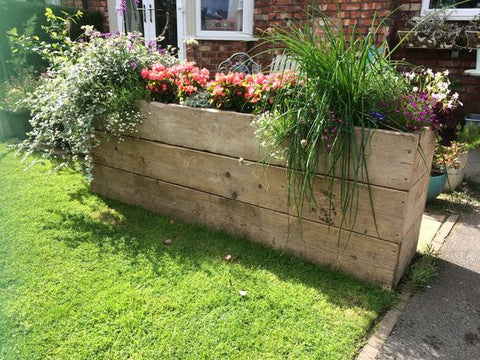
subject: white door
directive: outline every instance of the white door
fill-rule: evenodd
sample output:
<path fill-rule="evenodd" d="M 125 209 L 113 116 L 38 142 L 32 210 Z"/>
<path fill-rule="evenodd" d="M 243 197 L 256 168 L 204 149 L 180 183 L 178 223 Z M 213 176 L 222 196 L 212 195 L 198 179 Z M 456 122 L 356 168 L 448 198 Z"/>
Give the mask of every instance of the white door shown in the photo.
<path fill-rule="evenodd" d="M 183 39 L 184 39 L 184 11 L 183 0 L 116 0 L 117 20 L 119 31 L 123 33 L 128 32 L 137 31 L 143 33 L 148 44 L 155 40 L 161 46 L 165 48 L 169 46 L 175 48 L 180 59 L 184 59 L 185 55 Z M 156 40 L 160 35 L 164 39 L 160 41 Z"/>

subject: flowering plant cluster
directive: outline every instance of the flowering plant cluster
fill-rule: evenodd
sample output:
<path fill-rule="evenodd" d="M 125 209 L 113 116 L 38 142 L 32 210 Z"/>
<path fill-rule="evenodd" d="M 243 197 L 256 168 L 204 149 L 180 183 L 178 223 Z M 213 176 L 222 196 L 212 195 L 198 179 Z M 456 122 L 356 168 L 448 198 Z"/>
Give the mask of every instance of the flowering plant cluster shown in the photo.
<path fill-rule="evenodd" d="M 404 131 L 416 131 L 424 127 L 430 127 L 434 129 L 439 129 L 442 125 L 446 124 L 447 120 L 451 115 L 454 108 L 463 105 L 459 100 L 459 93 L 452 93 L 450 87 L 451 83 L 448 77 L 448 70 L 434 73 L 431 69 L 423 69 L 417 72 L 413 71 L 403 73 L 403 77 L 406 82 L 406 86 L 402 94 L 395 98 L 390 100 L 382 101 L 378 107 L 371 110 L 370 114 L 376 127 L 387 128 Z"/>
<path fill-rule="evenodd" d="M 417 72 L 414 71 L 403 73 L 407 81 L 412 87 L 412 91 L 414 92 L 427 94 L 435 102 L 434 105 L 435 109 L 447 112 L 463 104 L 459 101 L 459 93 L 452 93 L 450 87 L 451 83 L 448 77 L 450 71 L 436 72 L 435 73 L 430 69 L 423 69 Z"/>
<path fill-rule="evenodd" d="M 425 93 L 408 93 L 391 100 L 381 102 L 381 110 L 379 111 L 372 109 L 370 114 L 378 127 L 411 132 L 416 131 L 424 127 L 429 127 L 436 129 L 440 127 L 440 121 L 438 117 L 435 113 L 435 101 Z"/>
<path fill-rule="evenodd" d="M 89 155 L 94 147 L 99 143 L 98 132 L 116 135 L 133 130 L 142 117 L 138 109 L 138 100 L 145 97 L 144 83 L 141 74 L 141 69 L 152 63 L 162 63 L 169 66 L 177 62 L 174 57 L 160 49 L 144 46 L 144 40 L 139 34 L 131 33 L 125 35 L 109 34 L 102 34 L 96 31 L 90 26 L 85 26 L 83 36 L 77 41 L 73 42 L 62 60 L 57 62 L 41 80 L 29 102 L 32 112 L 31 124 L 33 129 L 23 146 L 27 151 L 27 155 L 36 150 L 41 150 L 45 157 L 61 157 L 62 161 L 61 165 L 78 165 L 89 177 L 92 163 Z M 64 151 L 58 152 L 58 147 Z"/>
<path fill-rule="evenodd" d="M 254 76 L 249 74 L 245 75 L 239 72 L 231 72 L 227 74 L 219 73 L 215 74 L 215 80 L 210 82 L 207 87 L 207 89 L 211 97 L 211 101 L 215 108 L 243 112 L 252 112 L 254 105 L 260 101 L 260 90 L 256 85 Z"/>
<path fill-rule="evenodd" d="M 183 101 L 188 97 L 193 95 L 206 86 L 209 79 L 209 71 L 206 69 L 200 69 L 192 63 L 188 61 L 168 67 L 161 63 L 156 63 L 152 65 L 151 69 L 144 68 L 141 74 L 143 79 L 147 81 L 147 88 L 151 93 L 153 98 L 158 101 L 169 103 Z"/>
<path fill-rule="evenodd" d="M 280 92 L 285 93 L 293 90 L 298 82 L 298 73 L 291 71 L 284 72 L 276 72 L 268 74 L 259 73 L 254 75 L 239 73 L 216 74 L 215 79 L 208 84 L 207 89 L 211 95 L 211 101 L 217 109 L 223 109 L 244 112 L 266 111 L 273 103 L 275 98 Z"/>
<path fill-rule="evenodd" d="M 163 64 L 154 64 L 149 68 L 144 68 L 141 74 L 154 100 L 169 103 L 188 103 L 188 99 L 198 94 L 207 92 L 210 104 L 219 109 L 250 113 L 264 111 L 273 104 L 275 97 L 281 92 L 292 91 L 298 81 L 298 75 L 290 70 L 281 73 L 261 74 L 244 74 L 240 72 L 231 72 L 227 74 L 217 73 L 214 79 L 210 81 L 208 70 L 199 68 L 189 61 L 167 67 Z"/>
<path fill-rule="evenodd" d="M 442 145 L 438 140 L 435 148 L 434 155 L 432 164 L 432 168 L 431 175 L 440 175 L 446 172 L 448 168 L 455 169 L 459 169 L 467 167 L 469 165 L 464 160 L 460 159 L 466 155 L 467 149 L 465 143 L 457 141 L 452 141 L 449 146 Z"/>

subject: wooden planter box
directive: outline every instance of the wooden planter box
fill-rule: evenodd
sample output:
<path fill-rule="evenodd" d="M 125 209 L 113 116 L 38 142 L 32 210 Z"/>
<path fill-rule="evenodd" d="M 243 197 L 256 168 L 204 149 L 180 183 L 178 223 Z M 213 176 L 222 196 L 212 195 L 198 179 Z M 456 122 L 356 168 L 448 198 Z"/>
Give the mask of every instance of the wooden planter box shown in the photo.
<path fill-rule="evenodd" d="M 319 264 L 327 264 L 353 274 L 359 278 L 379 283 L 389 288 L 397 284 L 415 253 L 424 206 L 434 145 L 434 133 L 428 130 L 422 134 L 402 134 L 390 131 L 372 131 L 368 160 L 368 169 L 371 186 L 371 195 L 366 184 L 359 185 L 359 204 L 357 220 L 351 230 L 342 230 L 339 238 L 340 210 L 328 215 L 328 181 L 323 178 L 321 167 L 315 186 L 317 205 L 306 205 L 304 210 L 303 237 L 299 236 L 298 222 L 294 210 L 288 209 L 286 197 L 286 171 L 280 162 L 267 167 L 257 161 L 262 158 L 250 124 L 252 115 L 155 103 L 142 103 L 143 110 L 149 114 L 134 136 L 125 135 L 122 142 L 104 141 L 95 151 L 92 190 L 104 196 L 146 208 L 188 222 L 201 223 L 281 249 Z M 340 189 L 337 185 L 333 199 L 338 210 Z M 377 227 L 372 212 L 370 194 L 372 198 Z M 418 150 L 420 145 L 425 156 L 426 162 Z"/>

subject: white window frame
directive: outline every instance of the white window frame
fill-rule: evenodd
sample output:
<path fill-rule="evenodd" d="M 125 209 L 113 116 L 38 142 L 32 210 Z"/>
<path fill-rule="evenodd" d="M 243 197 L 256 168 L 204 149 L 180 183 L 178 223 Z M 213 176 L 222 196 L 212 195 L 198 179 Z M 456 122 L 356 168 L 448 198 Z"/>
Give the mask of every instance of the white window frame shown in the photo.
<path fill-rule="evenodd" d="M 201 29 L 201 0 L 195 0 L 195 24 L 196 34 L 195 38 L 201 40 L 258 40 L 253 35 L 254 4 L 254 0 L 243 0 L 243 17 L 242 31 L 209 31 Z"/>
<path fill-rule="evenodd" d="M 459 21 L 466 21 L 471 20 L 475 16 L 480 14 L 480 8 L 471 8 L 453 9 L 454 8 L 446 10 L 446 20 Z M 422 0 L 422 7 L 421 16 L 425 16 L 429 14 L 441 10 L 439 9 L 429 9 L 430 0 Z"/>
<path fill-rule="evenodd" d="M 55 5 L 61 5 L 61 0 L 46 0 L 47 5 L 48 4 Z"/>

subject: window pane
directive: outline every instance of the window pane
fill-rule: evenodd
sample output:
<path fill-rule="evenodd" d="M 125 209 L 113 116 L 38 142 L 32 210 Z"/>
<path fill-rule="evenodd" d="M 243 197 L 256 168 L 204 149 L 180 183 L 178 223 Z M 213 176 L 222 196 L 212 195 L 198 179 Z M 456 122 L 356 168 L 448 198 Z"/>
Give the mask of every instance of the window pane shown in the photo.
<path fill-rule="evenodd" d="M 210 31 L 243 31 L 243 0 L 201 0 L 201 30 Z"/>
<path fill-rule="evenodd" d="M 139 32 L 144 33 L 143 18 L 145 16 L 144 12 L 143 1 L 127 0 L 124 2 L 125 10 L 124 20 L 125 24 L 125 32 Z"/>
<path fill-rule="evenodd" d="M 430 0 L 430 4 L 429 8 L 432 9 L 438 9 L 447 6 L 455 5 L 455 8 L 474 8 L 472 9 L 479 8 L 480 10 L 480 1 L 478 0 L 472 0 L 464 2 L 460 0 Z"/>

